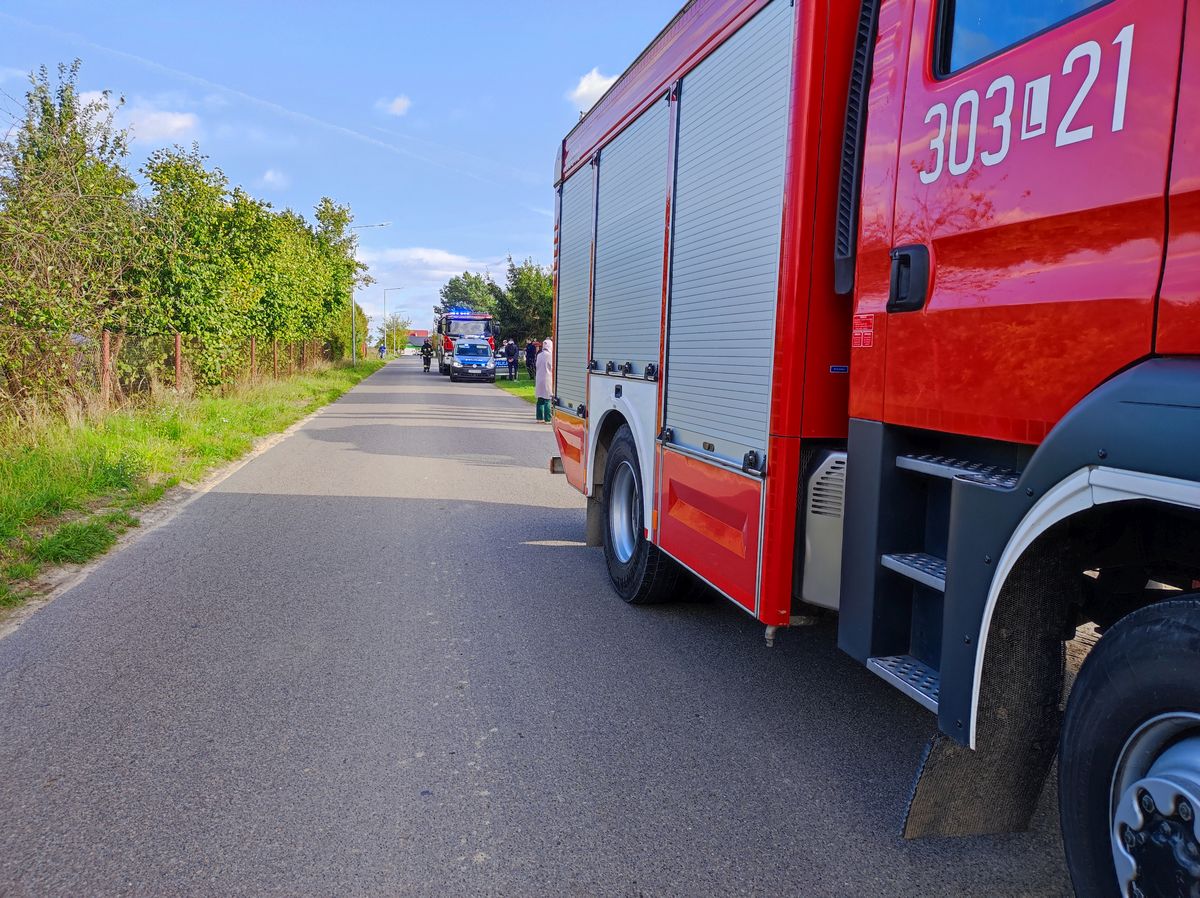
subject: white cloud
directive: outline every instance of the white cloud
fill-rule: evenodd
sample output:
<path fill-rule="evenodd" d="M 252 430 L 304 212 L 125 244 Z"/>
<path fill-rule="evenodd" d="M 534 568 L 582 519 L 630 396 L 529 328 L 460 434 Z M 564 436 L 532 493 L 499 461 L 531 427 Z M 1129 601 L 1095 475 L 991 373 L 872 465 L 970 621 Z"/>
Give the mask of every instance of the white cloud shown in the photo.
<path fill-rule="evenodd" d="M 376 104 L 376 108 L 390 115 L 397 116 L 404 116 L 410 109 L 412 102 L 408 96 L 402 94 L 390 99 L 380 99 Z"/>
<path fill-rule="evenodd" d="M 387 302 L 389 311 L 408 315 L 416 327 L 427 327 L 433 305 L 437 302 L 439 289 L 447 280 L 466 271 L 487 273 L 498 282 L 503 282 L 506 263 L 504 259 L 483 260 L 444 249 L 425 247 L 407 247 L 376 249 L 358 247 L 357 258 L 370 266 L 370 273 L 378 283 L 359 292 L 356 299 L 371 316 L 381 314 L 383 305 L 382 289 L 403 286 L 403 291 L 389 292 Z"/>
<path fill-rule="evenodd" d="M 106 109 L 114 112 L 117 126 L 128 130 L 132 140 L 156 142 L 178 141 L 194 135 L 199 126 L 199 119 L 194 113 L 162 109 L 154 102 L 140 99 L 131 104 L 118 108 L 111 95 L 95 90 L 79 92 L 79 99 L 85 105 L 97 102 Z"/>
<path fill-rule="evenodd" d="M 11 81 L 22 80 L 28 77 L 28 72 L 16 68 L 0 66 L 0 83 Z"/>
<path fill-rule="evenodd" d="M 198 129 L 199 119 L 194 113 L 159 110 L 144 106 L 132 106 L 127 111 L 128 125 L 132 139 L 142 141 L 154 141 L 177 140 L 190 136 Z"/>
<path fill-rule="evenodd" d="M 618 76 L 607 76 L 600 74 L 598 68 L 594 68 L 582 76 L 574 89 L 567 94 L 567 98 L 578 106 L 581 111 L 586 111 L 592 107 L 616 80 Z"/>
<path fill-rule="evenodd" d="M 283 190 L 290 186 L 291 182 L 289 177 L 283 172 L 274 168 L 268 168 L 257 181 L 257 185 L 262 188 L 274 190 Z"/>
<path fill-rule="evenodd" d="M 443 249 L 420 247 L 406 247 L 375 250 L 360 248 L 357 257 L 371 266 L 398 278 L 403 282 L 435 283 L 439 285 L 451 277 L 465 271 L 492 271 L 494 277 L 504 264 L 502 260 L 479 260 Z"/>

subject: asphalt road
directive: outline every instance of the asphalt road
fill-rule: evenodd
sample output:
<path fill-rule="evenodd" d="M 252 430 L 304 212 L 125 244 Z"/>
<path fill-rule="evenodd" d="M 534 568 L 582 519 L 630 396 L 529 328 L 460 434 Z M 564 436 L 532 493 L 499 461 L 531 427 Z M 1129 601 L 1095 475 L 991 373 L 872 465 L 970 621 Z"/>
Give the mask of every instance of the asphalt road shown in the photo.
<path fill-rule="evenodd" d="M 719 598 L 648 609 L 627 607 L 610 592 L 600 551 L 582 547 L 583 499 L 546 469 L 553 436 L 533 421 L 533 408 L 485 384 L 452 385 L 408 358 L 391 364 L 127 549 L 0 641 L 0 895 L 921 895 L 1059 895 L 1067 893 L 1050 789 L 1032 833 L 996 838 L 903 842 L 898 836 L 911 774 L 934 719 L 837 651 L 832 625 L 785 633 L 767 650 L 761 626 Z"/>

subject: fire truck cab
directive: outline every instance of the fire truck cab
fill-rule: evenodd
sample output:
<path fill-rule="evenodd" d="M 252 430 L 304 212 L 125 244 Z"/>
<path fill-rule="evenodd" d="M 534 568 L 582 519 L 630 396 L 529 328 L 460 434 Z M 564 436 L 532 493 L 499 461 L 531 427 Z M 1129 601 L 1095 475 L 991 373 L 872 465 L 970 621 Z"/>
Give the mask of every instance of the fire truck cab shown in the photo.
<path fill-rule="evenodd" d="M 939 732 L 920 761 L 904 834 L 981 834 L 1025 827 L 1058 752 L 1061 825 L 1070 872 L 1079 894 L 1174 895 L 1177 882 L 1200 891 L 1200 278 L 1200 121 L 1187 113 L 1200 90 L 1200 6 L 1196 2 L 921 0 L 691 0 L 561 143 L 556 164 L 554 427 L 565 475 L 588 498 L 587 541 L 603 548 L 615 591 L 632 604 L 670 599 L 679 570 L 691 571 L 768 627 L 768 635 L 823 608 L 839 613 L 839 646 L 937 717 Z M 1100 633 L 1064 709 L 1064 644 L 1084 625 Z"/>
<path fill-rule="evenodd" d="M 476 312 L 468 308 L 452 308 L 437 315 L 432 326 L 432 340 L 439 373 L 447 376 L 452 373 L 452 364 L 455 342 L 460 339 L 467 338 L 486 341 L 494 351 L 498 334 L 493 317 L 487 313 Z"/>

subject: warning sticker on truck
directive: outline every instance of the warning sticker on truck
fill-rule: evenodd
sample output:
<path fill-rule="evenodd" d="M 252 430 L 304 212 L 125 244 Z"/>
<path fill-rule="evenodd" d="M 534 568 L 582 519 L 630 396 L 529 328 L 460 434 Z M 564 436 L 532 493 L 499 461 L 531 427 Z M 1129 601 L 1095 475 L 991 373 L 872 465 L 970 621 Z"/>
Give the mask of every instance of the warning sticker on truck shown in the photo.
<path fill-rule="evenodd" d="M 874 340 L 874 314 L 869 314 L 853 315 L 852 328 L 852 348 L 872 348 Z"/>

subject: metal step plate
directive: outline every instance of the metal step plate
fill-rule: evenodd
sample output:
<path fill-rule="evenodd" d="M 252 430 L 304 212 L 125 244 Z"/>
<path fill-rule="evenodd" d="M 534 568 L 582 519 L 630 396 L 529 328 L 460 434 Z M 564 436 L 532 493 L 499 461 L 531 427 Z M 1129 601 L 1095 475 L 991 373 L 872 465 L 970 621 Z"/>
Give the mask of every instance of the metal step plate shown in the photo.
<path fill-rule="evenodd" d="M 937 713 L 940 690 L 940 674 L 914 657 L 905 655 L 868 658 L 867 668 L 905 693 L 930 711 Z"/>
<path fill-rule="evenodd" d="M 945 591 L 946 561 L 928 553 L 902 553 L 886 554 L 881 557 L 882 566 L 901 574 L 916 582 L 941 592 Z"/>
<path fill-rule="evenodd" d="M 896 460 L 897 467 L 932 476 L 950 479 L 957 477 L 965 477 L 975 482 L 1005 489 L 1013 489 L 1021 476 L 1020 471 L 1002 466 L 962 460 L 947 456 L 931 454 L 899 455 Z"/>

